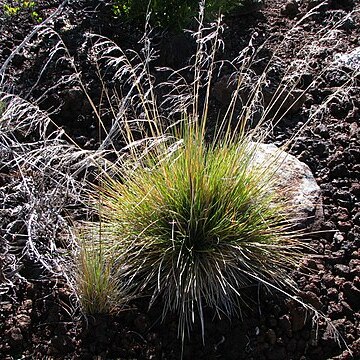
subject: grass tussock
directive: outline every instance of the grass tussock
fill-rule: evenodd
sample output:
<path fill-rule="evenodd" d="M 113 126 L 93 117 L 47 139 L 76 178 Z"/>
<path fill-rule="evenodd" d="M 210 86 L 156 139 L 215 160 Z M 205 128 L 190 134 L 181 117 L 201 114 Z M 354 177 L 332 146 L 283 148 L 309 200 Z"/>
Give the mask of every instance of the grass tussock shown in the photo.
<path fill-rule="evenodd" d="M 136 167 L 125 170 L 117 177 L 107 177 L 99 188 L 101 205 L 102 236 L 111 240 L 112 250 L 122 271 L 123 286 L 135 294 L 151 294 L 151 303 L 160 296 L 164 304 L 164 316 L 169 310 L 178 313 L 180 320 L 179 329 L 182 335 L 189 329 L 197 316 L 203 321 L 202 314 L 205 306 L 230 316 L 240 314 L 243 303 L 241 289 L 255 282 L 264 280 L 277 286 L 294 286 L 287 272 L 299 261 L 298 243 L 289 230 L 289 221 L 286 217 L 287 205 L 271 187 L 272 167 L 264 168 L 254 167 L 252 163 L 257 148 L 245 135 L 232 138 L 228 136 L 210 144 L 206 143 L 203 132 L 197 123 L 190 123 L 173 132 L 176 146 L 167 152 L 161 147 L 149 152 L 138 162 Z"/>
<path fill-rule="evenodd" d="M 114 267 L 110 257 L 106 255 L 102 249 L 102 245 L 98 244 L 94 239 L 88 240 L 84 234 L 80 236 L 82 239 L 81 248 L 78 257 L 78 265 L 76 278 L 77 288 L 77 293 L 79 294 L 84 312 L 88 314 L 110 314 L 118 312 L 126 297 L 121 293 L 117 277 L 113 274 Z"/>

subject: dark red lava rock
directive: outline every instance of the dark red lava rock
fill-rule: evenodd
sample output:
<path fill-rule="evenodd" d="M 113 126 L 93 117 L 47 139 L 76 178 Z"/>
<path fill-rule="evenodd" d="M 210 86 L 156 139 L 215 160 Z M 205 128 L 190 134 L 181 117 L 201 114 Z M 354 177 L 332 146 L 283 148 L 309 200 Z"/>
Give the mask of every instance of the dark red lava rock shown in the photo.
<path fill-rule="evenodd" d="M 333 302 L 335 301 L 330 301 L 328 307 L 328 311 L 327 311 L 331 319 L 337 319 L 341 318 L 344 309 L 341 303 Z"/>
<path fill-rule="evenodd" d="M 31 319 L 30 316 L 23 314 L 21 314 L 16 316 L 16 322 L 21 331 L 27 331 L 31 323 Z"/>
<path fill-rule="evenodd" d="M 284 330 L 285 334 L 289 337 L 292 337 L 292 325 L 290 320 L 289 315 L 283 315 L 283 316 L 279 318 L 279 323 L 280 327 Z"/>
<path fill-rule="evenodd" d="M 345 278 L 348 278 L 350 274 L 350 270 L 349 266 L 341 264 L 335 264 L 334 267 L 335 274 L 336 274 Z"/>
<path fill-rule="evenodd" d="M 21 331 L 20 328 L 16 327 L 15 327 L 10 330 L 10 338 L 13 344 L 16 346 L 20 345 L 23 340 L 23 336 Z"/>
<path fill-rule="evenodd" d="M 306 310 L 304 308 L 298 307 L 299 308 L 291 309 L 291 314 L 292 330 L 295 332 L 299 331 L 304 328 L 307 318 L 306 314 Z"/>
<path fill-rule="evenodd" d="M 281 14 L 290 18 L 291 19 L 295 17 L 295 16 L 299 14 L 299 9 L 298 4 L 296 0 L 288 0 L 285 5 L 281 8 Z"/>
<path fill-rule="evenodd" d="M 344 294 L 346 300 L 352 307 L 355 311 L 360 308 L 360 290 L 349 281 L 346 281 L 342 286 L 342 290 Z"/>
<path fill-rule="evenodd" d="M 360 183 L 352 183 L 350 190 L 351 193 L 356 196 L 360 196 Z"/>
<path fill-rule="evenodd" d="M 267 339 L 268 341 L 271 345 L 275 345 L 276 343 L 277 338 L 276 335 L 275 331 L 273 329 L 269 329 L 266 334 Z"/>
<path fill-rule="evenodd" d="M 333 275 L 331 273 L 328 273 L 324 274 L 322 278 L 322 282 L 326 285 L 326 287 L 330 288 L 331 287 L 335 284 L 335 280 Z"/>
<path fill-rule="evenodd" d="M 327 292 L 328 299 L 333 300 L 337 300 L 338 298 L 338 290 L 335 288 L 329 288 L 328 287 Z"/>
<path fill-rule="evenodd" d="M 299 293 L 299 296 L 303 299 L 305 303 L 307 303 L 311 304 L 314 308 L 318 310 L 321 309 L 322 305 L 322 304 L 319 298 L 315 293 L 310 291 L 305 291 L 307 292 L 303 292 Z"/>
<path fill-rule="evenodd" d="M 283 360 L 287 359 L 287 355 L 286 350 L 284 347 L 276 345 L 277 346 L 275 346 L 269 350 L 268 354 L 267 359 L 272 360 Z"/>

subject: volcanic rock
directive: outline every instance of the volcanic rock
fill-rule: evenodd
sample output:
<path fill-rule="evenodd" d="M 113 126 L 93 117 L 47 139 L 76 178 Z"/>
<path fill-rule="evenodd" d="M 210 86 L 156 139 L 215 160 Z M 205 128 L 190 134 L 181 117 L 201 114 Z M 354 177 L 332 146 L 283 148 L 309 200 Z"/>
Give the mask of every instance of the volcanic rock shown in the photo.
<path fill-rule="evenodd" d="M 281 14 L 290 18 L 294 18 L 299 12 L 299 8 L 298 3 L 296 0 L 290 0 L 285 4 L 281 10 Z"/>

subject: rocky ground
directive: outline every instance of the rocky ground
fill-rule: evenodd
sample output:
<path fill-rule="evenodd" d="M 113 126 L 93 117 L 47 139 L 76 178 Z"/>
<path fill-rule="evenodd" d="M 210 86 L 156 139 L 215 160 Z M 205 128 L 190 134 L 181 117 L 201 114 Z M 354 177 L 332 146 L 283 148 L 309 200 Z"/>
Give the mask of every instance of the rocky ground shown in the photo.
<path fill-rule="evenodd" d="M 199 331 L 194 330 L 192 338 L 185 343 L 183 354 L 184 359 L 342 359 L 360 358 L 360 183 L 360 136 L 359 129 L 360 107 L 359 71 L 360 65 L 360 5 L 354 0 L 329 0 L 322 3 L 315 0 L 267 0 L 260 11 L 236 12 L 225 17 L 224 50 L 221 58 L 232 59 L 252 40 L 253 48 L 263 46 L 253 67 L 254 74 L 260 74 L 272 56 L 270 77 L 275 85 L 287 66 L 297 62 L 300 80 L 295 86 L 291 104 L 282 104 L 283 111 L 290 110 L 274 129 L 268 140 L 280 145 L 302 127 L 317 108 L 322 108 L 300 134 L 291 152 L 310 167 L 322 190 L 324 214 L 319 233 L 314 237 L 312 243 L 319 255 L 308 260 L 302 269 L 294 274 L 303 299 L 331 319 L 342 338 L 339 345 L 333 338 L 330 327 L 320 319 L 316 324 L 312 324 L 312 315 L 295 302 L 256 288 L 250 289 L 260 301 L 240 319 L 213 319 L 211 311 L 207 316 L 204 346 Z M 8 225 L 23 212 L 24 196 L 17 180 L 19 175 L 3 165 L 0 169 L 0 196 L 2 203 L 0 213 L 1 236 L 0 245 L 1 282 L 0 323 L 0 359 L 181 359 L 181 343 L 177 338 L 176 316 L 161 323 L 161 306 L 155 306 L 149 313 L 143 301 L 136 301 L 117 316 L 83 317 L 74 305 L 72 293 L 63 277 L 51 275 L 30 257 L 22 255 L 22 235 L 26 236 L 26 229 L 20 223 L 9 232 Z M 34 46 L 13 56 L 6 73 L 11 82 L 9 90 L 32 101 L 41 97 L 40 107 L 53 112 L 51 119 L 60 126 L 79 144 L 89 149 L 97 143 L 96 121 L 82 91 L 70 81 L 61 83 L 59 79 L 69 71 L 70 65 L 60 58 L 49 66 L 45 74 L 39 78 L 39 72 L 50 55 L 42 46 Z M 95 77 L 86 52 L 85 32 L 98 33 L 108 37 L 124 48 L 140 49 L 137 43 L 143 30 L 112 18 L 110 8 L 101 1 L 78 1 L 68 2 L 39 0 L 36 11 L 44 18 L 54 15 L 48 24 L 60 34 L 96 102 L 100 97 L 101 85 Z M 0 64 L 4 64 L 11 53 L 34 28 L 36 21 L 29 13 L 23 12 L 10 18 L 1 13 L 0 50 Z M 155 39 L 161 52 L 156 64 L 179 68 L 186 63 L 194 48 L 188 36 L 163 34 Z M 213 106 L 220 111 L 226 102 L 226 75 L 214 85 Z M 297 101 L 295 92 L 308 88 L 307 94 Z M 299 19 L 316 6 L 315 11 L 298 24 Z M 18 257 L 17 266 L 10 271 L 14 258 Z M 53 40 L 50 35 L 46 40 L 50 48 Z M 268 93 L 275 93 L 270 81 Z M 8 278 L 14 283 L 9 290 Z M 338 96 L 328 98 L 337 90 Z M 63 8 L 56 12 L 61 3 Z"/>

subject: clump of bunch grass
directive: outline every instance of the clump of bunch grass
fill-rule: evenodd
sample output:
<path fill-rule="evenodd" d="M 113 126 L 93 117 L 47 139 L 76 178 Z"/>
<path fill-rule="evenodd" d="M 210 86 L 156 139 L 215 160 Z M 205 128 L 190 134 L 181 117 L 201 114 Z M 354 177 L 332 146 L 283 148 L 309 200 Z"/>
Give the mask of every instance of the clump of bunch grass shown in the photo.
<path fill-rule="evenodd" d="M 115 268 L 113 262 L 113 257 L 105 251 L 107 248 L 101 238 L 95 238 L 101 231 L 93 229 L 93 232 L 85 231 L 80 235 L 77 236 L 82 240 L 78 257 L 78 265 L 76 279 L 76 289 L 81 301 L 83 311 L 88 314 L 108 314 L 117 313 L 121 308 L 125 301 L 125 297 L 119 285 L 119 277 L 114 274 Z"/>
<path fill-rule="evenodd" d="M 204 129 L 198 122 L 186 122 L 173 131 L 174 142 L 172 147 L 159 146 L 136 161 L 136 166 L 124 171 L 117 177 L 108 177 L 99 188 L 101 201 L 102 236 L 110 240 L 113 245 L 112 251 L 117 254 L 117 262 L 122 269 L 122 285 L 135 294 L 150 294 L 152 304 L 159 296 L 164 304 L 163 316 L 169 311 L 179 313 L 179 330 L 182 337 L 198 316 L 203 325 L 203 311 L 206 306 L 230 317 L 240 313 L 243 303 L 242 288 L 257 281 L 274 284 L 274 286 L 293 286 L 287 270 L 297 263 L 299 256 L 296 250 L 298 244 L 289 230 L 289 222 L 285 215 L 288 211 L 288 207 L 270 185 L 273 171 L 270 167 L 254 167 L 252 160 L 256 151 L 256 144 L 250 142 L 250 137 L 243 134 L 233 137 L 228 134 L 212 143 L 206 143 Z"/>
<path fill-rule="evenodd" d="M 94 231 L 93 227 L 88 223 L 89 226 L 80 230 L 77 235 L 80 247 L 78 253 L 78 257 L 76 273 L 76 291 L 81 301 L 82 309 L 86 314 L 113 314 L 119 312 L 126 301 L 126 297 L 122 289 L 119 274 L 115 274 L 116 268 L 114 265 L 114 257 L 109 251 L 109 247 L 106 241 Z"/>

